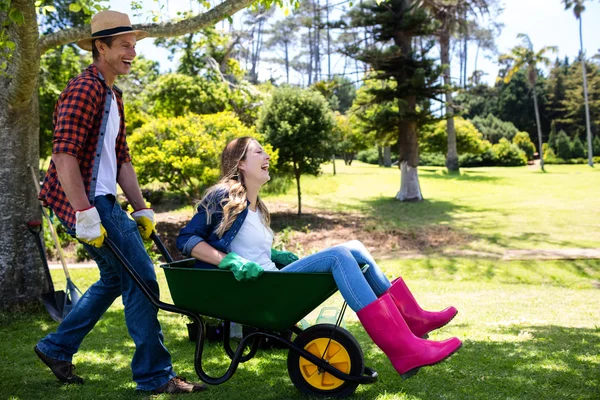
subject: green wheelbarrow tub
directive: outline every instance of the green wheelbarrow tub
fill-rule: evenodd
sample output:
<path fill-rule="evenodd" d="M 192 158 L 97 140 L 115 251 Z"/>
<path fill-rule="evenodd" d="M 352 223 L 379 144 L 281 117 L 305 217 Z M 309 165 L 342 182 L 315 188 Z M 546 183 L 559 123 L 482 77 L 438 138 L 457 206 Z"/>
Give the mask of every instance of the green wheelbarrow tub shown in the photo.
<path fill-rule="evenodd" d="M 231 272 L 215 269 L 194 269 L 195 259 L 189 259 L 162 265 L 173 301 L 176 306 L 203 315 L 230 321 L 269 331 L 281 331 L 289 329 L 337 291 L 337 286 L 331 273 L 287 273 L 266 271 L 258 279 L 242 282 L 237 281 Z"/>

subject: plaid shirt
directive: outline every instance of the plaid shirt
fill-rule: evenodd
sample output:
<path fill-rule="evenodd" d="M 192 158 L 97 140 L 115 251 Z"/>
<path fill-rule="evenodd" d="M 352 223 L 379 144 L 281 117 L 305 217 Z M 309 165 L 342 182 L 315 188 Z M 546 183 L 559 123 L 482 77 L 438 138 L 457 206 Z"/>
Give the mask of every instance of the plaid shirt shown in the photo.
<path fill-rule="evenodd" d="M 85 187 L 86 193 L 93 205 L 95 187 L 100 157 L 100 146 L 104 143 L 97 140 L 104 135 L 109 112 L 109 108 L 112 97 L 107 96 L 111 91 L 96 66 L 91 65 L 78 76 L 70 81 L 65 89 L 60 95 L 53 114 L 54 133 L 52 150 L 53 154 L 62 153 L 71 155 L 77 158 Z M 55 165 L 52 160 L 44 181 L 39 196 L 45 205 L 51 208 L 59 218 L 71 228 L 75 229 L 76 217 L 76 211 L 71 206 L 59 181 Z M 114 85 L 114 91 L 120 116 L 120 126 L 116 142 L 117 172 L 118 177 L 121 165 L 131 161 L 128 146 L 126 142 L 124 111 L 121 91 Z"/>

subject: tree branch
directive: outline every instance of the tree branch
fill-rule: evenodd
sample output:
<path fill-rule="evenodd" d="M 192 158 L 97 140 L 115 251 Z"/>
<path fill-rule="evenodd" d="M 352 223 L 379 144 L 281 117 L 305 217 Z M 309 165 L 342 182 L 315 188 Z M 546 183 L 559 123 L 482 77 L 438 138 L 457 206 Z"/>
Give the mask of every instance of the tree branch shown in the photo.
<path fill-rule="evenodd" d="M 205 27 L 214 25 L 226 17 L 230 16 L 252 4 L 255 0 L 227 0 L 222 3 L 207 11 L 194 17 L 175 22 L 144 24 L 139 24 L 133 25 L 133 29 L 143 30 L 149 32 L 149 37 L 173 37 L 195 32 Z M 89 36 L 90 32 L 90 26 L 86 25 L 69 29 L 51 33 L 40 38 L 40 53 L 43 54 L 53 48 L 82 39 Z"/>

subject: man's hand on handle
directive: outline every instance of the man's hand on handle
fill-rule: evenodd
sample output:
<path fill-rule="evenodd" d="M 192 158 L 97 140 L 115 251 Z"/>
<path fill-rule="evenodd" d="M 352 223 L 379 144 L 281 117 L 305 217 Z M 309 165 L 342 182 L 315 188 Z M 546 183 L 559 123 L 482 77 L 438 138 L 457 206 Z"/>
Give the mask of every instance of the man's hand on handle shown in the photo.
<path fill-rule="evenodd" d="M 131 215 L 136 222 L 141 236 L 144 241 L 149 240 L 151 235 L 155 230 L 154 211 L 150 208 L 144 208 L 133 212 Z"/>
<path fill-rule="evenodd" d="M 76 211 L 76 237 L 83 242 L 97 248 L 102 247 L 104 240 L 107 235 L 105 228 L 102 226 L 99 214 L 96 208 L 93 206 L 83 210 Z"/>

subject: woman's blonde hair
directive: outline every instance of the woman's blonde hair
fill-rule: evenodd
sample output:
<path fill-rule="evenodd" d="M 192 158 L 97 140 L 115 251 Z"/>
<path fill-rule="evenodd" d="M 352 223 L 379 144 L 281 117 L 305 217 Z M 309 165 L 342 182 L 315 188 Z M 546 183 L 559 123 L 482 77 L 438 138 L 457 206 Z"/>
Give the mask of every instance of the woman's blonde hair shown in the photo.
<path fill-rule="evenodd" d="M 239 214 L 246 208 L 247 202 L 247 193 L 242 173 L 239 169 L 239 163 L 245 159 L 248 148 L 251 142 L 256 139 L 247 136 L 234 139 L 228 143 L 221 155 L 221 172 L 219 182 L 208 189 L 197 207 L 202 207 L 206 210 L 207 220 L 207 224 L 210 224 L 212 216 L 217 211 L 217 206 L 218 192 L 226 191 L 228 195 L 222 198 L 219 205 L 223 208 L 223 218 L 215 231 L 220 239 L 228 229 L 229 230 Z M 270 230 L 270 215 L 266 206 L 259 196 L 257 200 L 257 207 L 261 212 L 264 225 Z"/>

